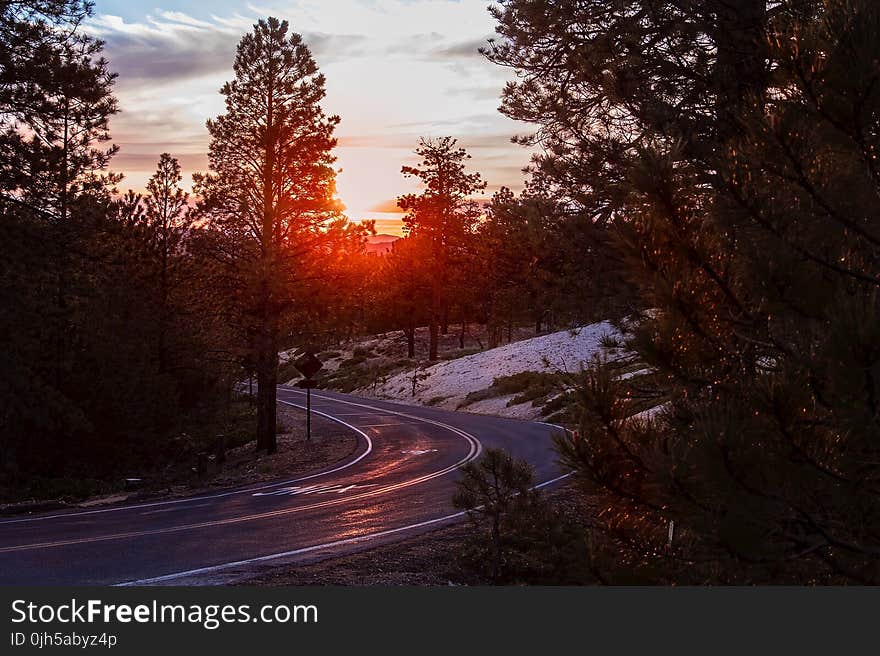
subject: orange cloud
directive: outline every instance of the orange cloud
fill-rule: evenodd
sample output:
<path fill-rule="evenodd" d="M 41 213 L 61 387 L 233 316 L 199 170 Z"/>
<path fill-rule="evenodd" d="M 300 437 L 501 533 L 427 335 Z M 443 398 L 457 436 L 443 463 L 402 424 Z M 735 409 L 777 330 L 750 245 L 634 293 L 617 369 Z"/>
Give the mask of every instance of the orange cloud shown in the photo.
<path fill-rule="evenodd" d="M 403 214 L 403 213 L 398 206 L 396 198 L 394 199 L 390 199 L 384 200 L 370 207 L 368 211 L 371 212 L 390 213 Z"/>

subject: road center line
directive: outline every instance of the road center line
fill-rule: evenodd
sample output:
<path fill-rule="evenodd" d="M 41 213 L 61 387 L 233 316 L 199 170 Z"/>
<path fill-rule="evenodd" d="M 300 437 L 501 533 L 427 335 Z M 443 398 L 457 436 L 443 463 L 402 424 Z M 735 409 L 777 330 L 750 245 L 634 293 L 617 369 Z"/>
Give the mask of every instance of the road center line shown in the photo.
<path fill-rule="evenodd" d="M 376 428 L 380 427 L 401 426 L 408 426 L 414 424 L 408 423 L 398 422 L 400 423 L 393 423 L 371 424 L 360 425 L 361 428 Z"/>
<path fill-rule="evenodd" d="M 166 582 L 188 577 L 212 573 L 232 568 L 250 565 L 327 549 L 370 541 L 379 538 L 403 532 L 433 525 L 464 517 L 468 512 L 464 511 L 404 526 L 331 542 L 273 554 L 206 567 L 169 574 L 156 577 L 120 583 L 113 587 L 143 586 Z M 532 489 L 540 489 L 565 479 L 573 474 L 567 473 L 537 485 Z"/>
<path fill-rule="evenodd" d="M 292 514 L 339 504 L 383 494 L 419 484 L 447 474 L 479 456 L 483 447 L 477 438 L 457 428 L 432 420 L 410 416 L 408 417 L 442 427 L 463 437 L 470 445 L 468 454 L 457 462 L 440 470 L 398 483 L 385 486 L 375 490 L 335 500 L 331 500 L 309 505 L 223 519 L 141 531 L 131 531 L 122 533 L 12 546 L 0 548 L 0 554 L 14 552 L 91 543 L 95 542 L 165 534 L 195 529 L 222 526 Z M 278 402 L 297 407 L 302 407 L 292 402 L 278 399 Z M 273 485 L 260 488 L 253 488 L 250 492 L 277 486 Z M 348 425 L 368 439 L 365 434 L 356 427 Z M 319 413 L 328 418 L 334 419 L 330 414 Z M 392 413 L 407 416 L 402 413 Z M 343 401 L 339 403 L 351 403 Z"/>
<path fill-rule="evenodd" d="M 254 487 L 250 487 L 214 494 L 130 505 L 125 505 L 102 509 L 64 513 L 35 517 L 0 520 L 0 525 L 23 523 L 124 511 L 209 500 L 241 494 L 251 494 L 258 491 L 276 487 L 285 486 L 338 472 L 357 464 L 373 451 L 373 442 L 367 434 L 356 427 L 331 415 L 313 409 L 312 412 L 344 426 L 354 431 L 365 441 L 366 445 L 365 451 L 353 459 L 331 469 L 284 481 L 277 481 Z M 278 400 L 282 403 L 305 410 L 305 406 L 285 401 Z"/>

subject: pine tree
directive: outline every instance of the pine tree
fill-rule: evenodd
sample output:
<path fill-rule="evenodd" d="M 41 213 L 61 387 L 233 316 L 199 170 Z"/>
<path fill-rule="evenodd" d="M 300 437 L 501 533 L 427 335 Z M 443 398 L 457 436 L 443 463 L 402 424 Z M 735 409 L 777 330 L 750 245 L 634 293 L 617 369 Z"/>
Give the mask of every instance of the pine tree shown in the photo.
<path fill-rule="evenodd" d="M 92 173 L 104 168 L 116 149 L 101 151 L 95 146 L 108 139 L 107 131 L 109 119 L 117 110 L 111 90 L 114 77 L 101 57 L 103 43 L 81 32 L 81 24 L 91 15 L 93 3 L 80 0 L 17 0 L 0 5 L 0 152 L 0 188 L 5 202 L 15 203 L 19 209 L 39 214 L 45 219 L 66 219 L 72 195 L 101 181 Z"/>
<path fill-rule="evenodd" d="M 114 146 L 102 150 L 99 145 L 109 140 L 109 120 L 119 110 L 111 89 L 115 78 L 102 56 L 103 43 L 79 31 L 80 23 L 91 14 L 91 2 L 14 2 L 5 4 L 2 15 L 5 60 L 3 70 L 7 77 L 0 93 L 0 126 L 3 130 L 3 176 L 6 200 L 40 216 L 42 220 L 63 224 L 68 221 L 79 196 L 100 194 L 111 188 L 121 178 L 102 172 L 118 149 Z"/>
<path fill-rule="evenodd" d="M 64 463 L 64 447 L 81 434 L 87 422 L 78 404 L 81 391 L 74 382 L 86 328 L 81 320 L 82 301 L 94 294 L 88 261 L 92 238 L 109 202 L 109 194 L 118 177 L 105 171 L 116 147 L 105 148 L 110 117 L 118 110 L 112 92 L 114 76 L 101 56 L 103 44 L 83 33 L 80 25 L 91 14 L 91 3 L 78 1 L 24 0 L 0 4 L 0 211 L 4 244 L 9 244 L 2 273 L 4 294 L 1 332 L 4 337 L 2 415 L 10 462 L 18 462 Z M 45 408 L 38 410 L 29 407 L 35 397 L 46 399 Z"/>
<path fill-rule="evenodd" d="M 470 157 L 463 148 L 457 147 L 457 141 L 450 136 L 437 139 L 422 139 L 415 153 L 423 160 L 414 167 L 402 166 L 402 175 L 419 179 L 425 188 L 421 194 L 408 194 L 398 198 L 398 205 L 407 215 L 403 218 L 406 234 L 425 239 L 429 244 L 432 274 L 429 304 L 430 311 L 429 328 L 430 333 L 429 360 L 438 359 L 439 336 L 445 313 L 448 309 L 450 272 L 457 254 L 473 231 L 481 212 L 471 195 L 486 188 L 479 173 L 466 173 L 465 164 Z"/>
<path fill-rule="evenodd" d="M 275 453 L 277 361 L 281 317 L 291 307 L 293 286 L 301 273 L 297 264 L 322 249 L 332 235 L 323 229 L 328 221 L 338 215 L 332 149 L 336 143 L 333 132 L 339 117 L 326 117 L 319 104 L 324 96 L 324 80 L 301 36 L 290 32 L 287 22 L 272 18 L 262 20 L 239 43 L 234 68 L 236 78 L 222 87 L 227 112 L 207 124 L 212 138 L 209 153 L 210 173 L 196 177 L 195 192 L 201 197 L 200 212 L 216 231 L 216 255 L 227 265 L 235 288 L 230 290 L 250 323 L 258 384 L 257 448 Z"/>
<path fill-rule="evenodd" d="M 107 146 L 109 121 L 116 109 L 108 63 L 101 58 L 101 44 L 81 32 L 81 25 L 91 12 L 91 2 L 21 1 L 0 3 L 0 235 L 6 253 L 0 266 L 0 333 L 5 347 L 0 354 L 0 495 L 87 493 L 96 480 L 167 463 L 171 442 L 175 443 L 174 457 L 193 447 L 191 425 L 210 426 L 225 392 L 219 381 L 231 380 L 231 367 L 219 359 L 231 340 L 228 327 L 211 315 L 204 282 L 213 262 L 192 257 L 192 240 L 182 233 L 188 222 L 180 217 L 179 171 L 171 158 L 163 159 L 164 174 L 153 179 L 147 201 L 133 191 L 113 200 L 113 188 L 120 177 L 106 170 L 115 148 Z M 163 373 L 156 346 L 163 331 L 174 353 Z M 169 254 L 167 287 L 160 277 L 163 248 Z M 167 192 L 168 204 L 163 211 L 159 198 Z M 162 236 L 162 223 L 170 229 Z"/>
<path fill-rule="evenodd" d="M 187 206 L 188 194 L 180 187 L 181 177 L 179 161 L 166 152 L 160 156 L 156 172 L 147 183 L 148 194 L 145 200 L 148 226 L 153 238 L 153 247 L 158 258 L 159 312 L 159 331 L 157 343 L 157 358 L 160 373 L 164 373 L 168 366 L 168 349 L 167 340 L 172 311 L 172 292 L 179 281 L 177 259 L 181 252 L 182 243 L 192 222 Z"/>
<path fill-rule="evenodd" d="M 871 2 L 704 2 L 549 3 L 512 0 L 496 11 L 504 39 L 488 56 L 524 73 L 505 93 L 505 112 L 538 124 L 545 152 L 534 164 L 561 195 L 607 224 L 621 262 L 650 312 L 639 321 L 631 344 L 653 374 L 620 382 L 604 367 L 586 374 L 580 390 L 583 412 L 579 437 L 560 440 L 560 447 L 592 493 L 609 498 L 608 529 L 625 531 L 643 557 L 656 552 L 670 519 L 682 534 L 681 556 L 715 564 L 694 574 L 720 581 L 878 581 L 876 455 L 879 431 L 876 395 L 878 376 L 878 237 L 876 160 L 878 7 Z M 655 420 L 631 419 L 637 397 L 650 382 L 669 402 Z"/>
<path fill-rule="evenodd" d="M 377 306 L 381 308 L 383 321 L 391 328 L 402 330 L 407 342 L 407 356 L 411 359 L 416 358 L 416 328 L 426 317 L 426 308 L 423 300 L 430 291 L 431 280 L 430 271 L 426 265 L 429 260 L 428 243 L 416 236 L 411 236 L 395 242 L 392 252 L 383 258 L 379 278 Z"/>

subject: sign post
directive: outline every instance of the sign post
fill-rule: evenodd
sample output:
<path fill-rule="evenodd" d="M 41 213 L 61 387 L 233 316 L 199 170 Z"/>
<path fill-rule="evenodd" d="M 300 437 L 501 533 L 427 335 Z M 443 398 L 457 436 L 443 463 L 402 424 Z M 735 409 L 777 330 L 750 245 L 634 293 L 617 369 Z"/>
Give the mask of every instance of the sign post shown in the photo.
<path fill-rule="evenodd" d="M 324 366 L 312 352 L 308 351 L 294 362 L 294 367 L 303 375 L 304 379 L 298 383 L 298 386 L 306 388 L 307 398 L 307 417 L 306 421 L 307 435 L 307 441 L 310 441 L 311 429 L 311 388 L 315 386 L 314 382 L 311 378 Z"/>

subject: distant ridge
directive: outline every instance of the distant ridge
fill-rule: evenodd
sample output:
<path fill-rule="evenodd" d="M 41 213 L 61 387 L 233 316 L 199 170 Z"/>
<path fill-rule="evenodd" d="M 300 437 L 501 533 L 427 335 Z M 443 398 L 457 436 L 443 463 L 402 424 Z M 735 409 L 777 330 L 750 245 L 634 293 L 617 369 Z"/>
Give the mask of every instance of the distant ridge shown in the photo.
<path fill-rule="evenodd" d="M 370 254 L 383 255 L 388 253 L 392 250 L 393 244 L 401 237 L 387 234 L 377 234 L 367 238 L 367 242 L 365 246 L 365 252 Z"/>

